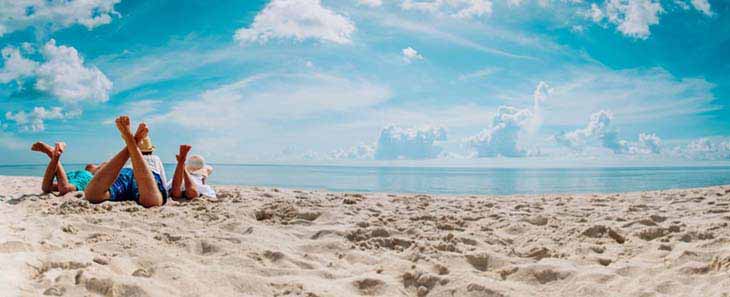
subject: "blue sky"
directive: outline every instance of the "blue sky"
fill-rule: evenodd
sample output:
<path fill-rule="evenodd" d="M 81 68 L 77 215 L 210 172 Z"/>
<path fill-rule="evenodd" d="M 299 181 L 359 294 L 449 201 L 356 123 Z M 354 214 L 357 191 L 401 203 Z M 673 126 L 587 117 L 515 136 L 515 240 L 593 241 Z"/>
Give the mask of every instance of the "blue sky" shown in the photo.
<path fill-rule="evenodd" d="M 0 112 L 0 164 L 45 162 L 42 156 L 27 152 L 33 140 L 68 142 L 67 162 L 102 161 L 123 145 L 112 123 L 115 115 L 126 114 L 150 124 L 153 139 L 163 160 L 172 161 L 178 144 L 188 143 L 213 162 L 314 162 L 325 163 L 370 162 L 404 159 L 463 164 L 538 160 L 562 164 L 591 160 L 611 160 L 624 163 L 694 161 L 721 162 L 730 158 L 730 25 L 728 1 L 696 0 L 536 0 L 381 0 L 165 1 L 96 0 L 90 1 L 0 0 Z"/>

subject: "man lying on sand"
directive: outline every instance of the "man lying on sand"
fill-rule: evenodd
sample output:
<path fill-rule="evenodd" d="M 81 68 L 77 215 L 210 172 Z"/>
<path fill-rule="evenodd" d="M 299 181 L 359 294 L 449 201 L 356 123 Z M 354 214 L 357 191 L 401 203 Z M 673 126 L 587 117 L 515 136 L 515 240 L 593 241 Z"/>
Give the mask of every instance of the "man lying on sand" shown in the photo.
<path fill-rule="evenodd" d="M 170 196 L 174 199 L 179 199 L 186 198 L 191 200 L 202 196 L 211 197 L 215 197 L 215 191 L 206 182 L 207 177 L 212 173 L 212 167 L 205 164 L 205 160 L 201 156 L 193 155 L 188 159 L 187 155 L 191 149 L 191 145 L 180 145 L 179 154 L 175 156 L 178 162 L 174 174 L 172 184 L 170 190 Z"/>
<path fill-rule="evenodd" d="M 138 143 L 147 136 L 149 130 L 145 123 L 140 123 L 134 136 L 131 132 L 129 116 L 122 116 L 116 119 L 116 125 L 126 146 L 103 166 L 98 169 L 84 191 L 86 199 L 94 203 L 98 203 L 106 201 L 116 201 L 133 200 L 145 207 L 161 206 L 166 202 L 167 192 L 159 174 L 152 172 L 142 155 Z M 132 168 L 124 168 L 126 162 L 131 159 Z"/>
<path fill-rule="evenodd" d="M 57 142 L 53 148 L 49 145 L 42 142 L 38 142 L 32 145 L 31 150 L 44 153 L 49 157 L 50 161 L 46 169 L 42 183 L 42 191 L 45 193 L 50 193 L 54 191 L 58 191 L 60 195 L 64 195 L 69 192 L 79 191 L 83 191 L 99 167 L 94 164 L 87 164 L 84 170 L 72 171 L 66 172 L 63 167 L 60 160 L 62 154 L 65 149 L 66 144 L 62 142 Z M 56 180 L 54 184 L 54 176 Z"/>

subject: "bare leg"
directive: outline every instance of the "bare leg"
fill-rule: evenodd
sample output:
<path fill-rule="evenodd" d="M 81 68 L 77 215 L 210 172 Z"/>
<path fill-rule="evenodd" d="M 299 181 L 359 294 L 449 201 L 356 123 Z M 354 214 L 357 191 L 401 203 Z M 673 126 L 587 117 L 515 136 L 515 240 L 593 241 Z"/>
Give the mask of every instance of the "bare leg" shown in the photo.
<path fill-rule="evenodd" d="M 65 149 L 66 144 L 62 142 L 58 142 L 55 146 L 52 159 L 56 161 L 56 171 L 57 187 L 60 195 L 64 195 L 69 192 L 76 191 L 76 186 L 69 184 L 67 175 L 60 161 L 60 157 Z"/>
<path fill-rule="evenodd" d="M 53 184 L 54 178 L 56 174 L 56 170 L 58 162 L 58 159 L 54 160 L 53 155 L 53 148 L 46 144 L 42 142 L 38 142 L 32 145 L 31 150 L 39 152 L 44 153 L 51 159 L 46 169 L 42 183 L 42 191 L 45 193 L 49 193 L 55 190 Z"/>
<path fill-rule="evenodd" d="M 147 163 L 143 158 L 142 153 L 137 144 L 137 142 L 131 132 L 130 125 L 130 119 L 126 116 L 122 116 L 116 119 L 116 124 L 119 131 L 127 146 L 132 165 L 134 177 L 136 181 L 139 192 L 139 203 L 145 207 L 162 206 L 163 202 L 163 197 L 158 188 L 157 183 Z M 140 123 L 140 126 L 145 125 Z"/>
<path fill-rule="evenodd" d="M 185 164 L 187 157 L 187 155 L 191 149 L 191 145 L 181 145 L 179 154 L 175 156 L 178 161 L 173 178 L 171 193 L 172 198 L 182 198 L 182 186 L 184 182 L 185 188 L 185 196 L 190 199 L 197 198 L 198 194 L 196 186 L 193 182 L 189 174 L 185 168 Z"/>
<path fill-rule="evenodd" d="M 129 159 L 129 154 L 128 150 L 125 146 L 120 152 L 98 169 L 84 191 L 86 199 L 94 203 L 99 203 L 107 200 L 110 198 L 108 190 L 116 180 L 121 170 Z M 135 135 L 136 142 L 140 140 L 146 136 L 148 132 L 147 127 L 140 125 Z"/>

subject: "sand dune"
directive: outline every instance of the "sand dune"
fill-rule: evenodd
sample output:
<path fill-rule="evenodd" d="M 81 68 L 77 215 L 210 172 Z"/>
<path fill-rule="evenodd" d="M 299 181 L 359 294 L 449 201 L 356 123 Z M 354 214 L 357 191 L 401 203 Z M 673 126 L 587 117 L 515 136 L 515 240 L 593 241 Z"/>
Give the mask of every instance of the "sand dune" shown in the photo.
<path fill-rule="evenodd" d="M 354 194 L 247 187 L 217 187 L 220 197 L 183 203 L 171 202 L 162 208 L 144 209 L 133 203 L 106 203 L 94 205 L 82 201 L 80 193 L 70 193 L 64 197 L 38 194 L 36 178 L 0 177 L 0 276 L 0 296 L 387 296 L 645 296 L 730 296 L 730 187 L 723 187 L 620 194 L 513 196 L 454 196 Z"/>

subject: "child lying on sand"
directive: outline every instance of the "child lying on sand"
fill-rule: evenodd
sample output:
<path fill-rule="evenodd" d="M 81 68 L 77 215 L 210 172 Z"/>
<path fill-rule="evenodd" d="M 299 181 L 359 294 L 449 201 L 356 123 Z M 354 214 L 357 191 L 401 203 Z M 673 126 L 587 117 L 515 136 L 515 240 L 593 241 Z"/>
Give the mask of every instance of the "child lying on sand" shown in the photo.
<path fill-rule="evenodd" d="M 64 195 L 69 192 L 78 191 L 83 191 L 86 187 L 99 167 L 94 164 L 87 164 L 84 170 L 72 171 L 66 172 L 63 167 L 60 160 L 61 156 L 65 149 L 66 144 L 62 142 L 57 142 L 53 148 L 49 145 L 42 142 L 38 142 L 32 145 L 31 150 L 44 153 L 49 157 L 50 161 L 45 172 L 42 184 L 42 192 L 47 193 L 58 191 L 60 195 Z M 56 181 L 54 184 L 54 177 Z"/>
<path fill-rule="evenodd" d="M 174 199 L 183 199 L 181 198 L 194 199 L 202 196 L 211 197 L 216 197 L 215 191 L 206 182 L 207 177 L 212 173 L 212 167 L 205 164 L 203 157 L 198 155 L 193 155 L 188 158 L 187 155 L 191 149 L 191 145 L 181 145 L 179 153 L 176 157 L 178 162 L 175 171 L 170 189 L 170 196 Z"/>

